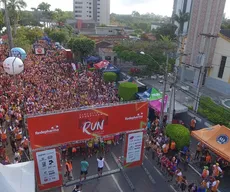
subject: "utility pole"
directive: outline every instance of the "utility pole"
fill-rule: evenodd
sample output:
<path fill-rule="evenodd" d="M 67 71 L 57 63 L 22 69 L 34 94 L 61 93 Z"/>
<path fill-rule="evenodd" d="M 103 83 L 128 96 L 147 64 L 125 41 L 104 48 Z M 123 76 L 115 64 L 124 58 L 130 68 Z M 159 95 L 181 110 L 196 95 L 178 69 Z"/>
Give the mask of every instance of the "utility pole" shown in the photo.
<path fill-rule="evenodd" d="M 164 110 L 165 108 L 165 104 L 164 100 L 165 102 L 166 90 L 168 75 L 168 70 L 169 56 L 167 52 L 166 66 L 164 72 L 164 85 L 162 97 L 161 107 L 160 118 L 160 127 L 163 128 Z"/>
<path fill-rule="evenodd" d="M 5 14 L 4 13 L 5 18 L 5 22 L 7 30 L 8 41 L 9 49 L 10 50 L 14 47 L 13 44 L 12 32 L 11 29 L 9 17 L 7 5 L 7 0 L 4 0 Z"/>
<path fill-rule="evenodd" d="M 207 39 L 205 41 L 204 52 L 200 53 L 201 55 L 200 63 L 201 67 L 199 76 L 197 85 L 196 98 L 194 102 L 193 110 L 196 112 L 198 111 L 199 105 L 200 96 L 200 92 L 205 76 L 205 70 L 208 64 L 209 60 L 210 50 L 210 46 L 211 40 L 219 37 L 216 35 L 200 33 L 202 34 L 199 34 Z"/>

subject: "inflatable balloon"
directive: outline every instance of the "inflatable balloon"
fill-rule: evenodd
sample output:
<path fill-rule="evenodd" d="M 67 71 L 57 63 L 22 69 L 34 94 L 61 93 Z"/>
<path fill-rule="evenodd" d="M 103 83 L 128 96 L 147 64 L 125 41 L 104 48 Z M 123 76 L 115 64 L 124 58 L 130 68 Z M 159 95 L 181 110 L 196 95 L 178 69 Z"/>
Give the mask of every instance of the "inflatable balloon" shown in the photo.
<path fill-rule="evenodd" d="M 23 62 L 20 58 L 16 57 L 8 57 L 3 63 L 3 67 L 6 73 L 11 74 L 9 75 L 14 75 L 19 74 L 24 70 L 24 66 Z"/>
<path fill-rule="evenodd" d="M 21 59 L 21 60 L 25 60 L 25 59 L 27 55 L 24 49 L 17 47 L 13 48 L 11 50 L 11 56 L 13 57 L 17 57 Z"/>

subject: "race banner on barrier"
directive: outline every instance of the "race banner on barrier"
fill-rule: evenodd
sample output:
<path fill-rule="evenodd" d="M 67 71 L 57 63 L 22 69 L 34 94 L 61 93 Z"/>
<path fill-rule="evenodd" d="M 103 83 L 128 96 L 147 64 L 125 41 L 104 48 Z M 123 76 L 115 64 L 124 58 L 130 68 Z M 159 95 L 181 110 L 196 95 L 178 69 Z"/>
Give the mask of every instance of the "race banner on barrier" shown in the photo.
<path fill-rule="evenodd" d="M 35 48 L 35 54 L 38 55 L 44 55 L 45 53 L 45 49 L 40 47 L 36 47 L 38 48 Z"/>
<path fill-rule="evenodd" d="M 130 167 L 139 166 L 141 165 L 143 160 L 144 142 L 144 133 L 143 131 L 139 131 L 139 132 L 130 133 L 126 134 L 126 138 L 124 154 L 124 167 Z"/>
<path fill-rule="evenodd" d="M 67 112 L 29 117 L 27 119 L 28 126 L 32 150 L 36 149 L 50 146 L 59 145 L 65 143 L 77 141 L 90 139 L 94 137 L 101 137 L 118 133 L 141 129 L 145 124 L 147 120 L 147 116 L 148 106 L 147 102 L 140 102 L 136 103 L 124 104 L 121 105 L 107 106 L 99 108 L 85 109 L 77 111 Z"/>
<path fill-rule="evenodd" d="M 55 149 L 51 149 L 49 150 L 41 151 L 37 152 L 33 152 L 33 154 L 35 165 L 35 171 L 37 179 L 38 187 L 40 190 L 44 190 L 56 187 L 62 186 L 63 182 L 62 174 L 61 169 L 60 159 L 60 155 Z"/>

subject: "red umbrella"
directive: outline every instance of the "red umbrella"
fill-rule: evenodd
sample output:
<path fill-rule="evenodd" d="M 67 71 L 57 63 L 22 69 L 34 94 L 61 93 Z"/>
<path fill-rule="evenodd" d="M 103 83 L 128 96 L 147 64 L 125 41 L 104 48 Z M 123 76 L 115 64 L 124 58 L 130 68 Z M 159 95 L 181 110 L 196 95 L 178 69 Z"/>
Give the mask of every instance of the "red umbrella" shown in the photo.
<path fill-rule="evenodd" d="M 106 68 L 110 62 L 106 60 L 104 60 L 100 62 L 95 64 L 94 65 L 95 68 L 98 69 Z"/>

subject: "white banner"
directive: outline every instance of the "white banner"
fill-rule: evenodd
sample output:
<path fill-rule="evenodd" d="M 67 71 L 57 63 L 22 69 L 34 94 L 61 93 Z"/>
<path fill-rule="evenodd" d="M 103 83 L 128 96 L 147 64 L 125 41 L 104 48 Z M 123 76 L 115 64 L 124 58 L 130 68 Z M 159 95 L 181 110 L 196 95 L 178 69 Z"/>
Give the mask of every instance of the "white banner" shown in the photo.
<path fill-rule="evenodd" d="M 38 164 L 38 168 L 41 184 L 45 184 L 54 182 L 59 180 L 59 176 L 58 169 L 57 161 L 56 150 L 54 149 L 50 149 L 52 150 L 47 150 L 39 152 L 36 153 L 37 162 Z"/>
<path fill-rule="evenodd" d="M 141 159 L 142 146 L 143 140 L 143 132 L 139 132 L 135 133 L 130 133 L 128 136 L 127 150 L 126 163 L 130 163 L 138 161 L 142 160 Z"/>
<path fill-rule="evenodd" d="M 38 55 L 44 55 L 45 53 L 45 49 L 43 48 L 35 48 L 35 54 Z"/>

